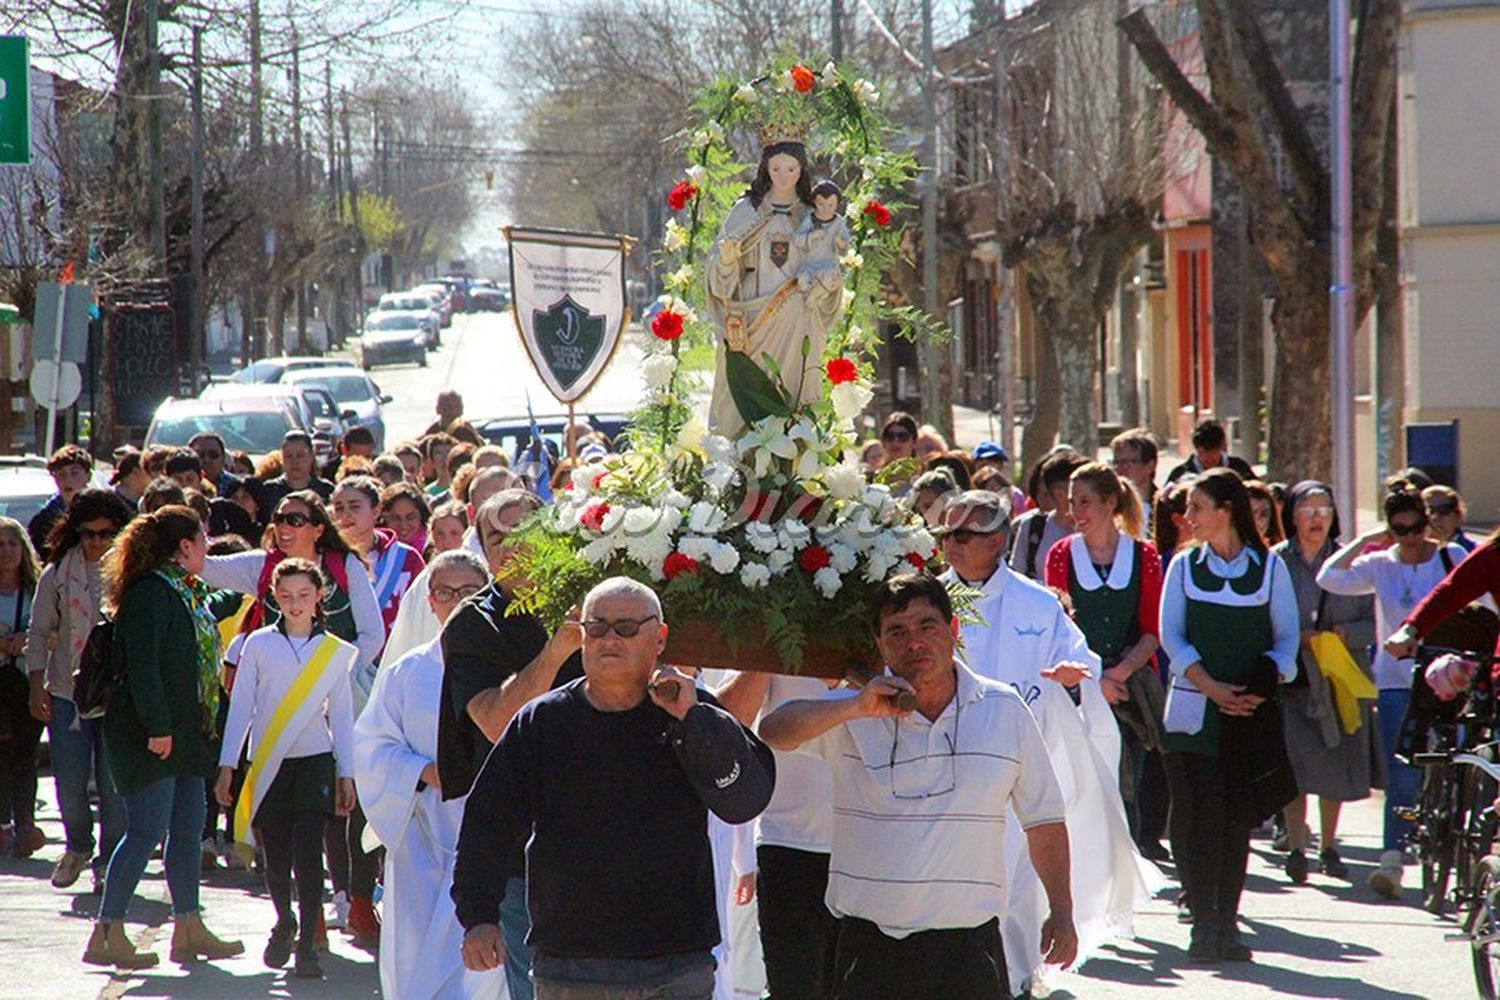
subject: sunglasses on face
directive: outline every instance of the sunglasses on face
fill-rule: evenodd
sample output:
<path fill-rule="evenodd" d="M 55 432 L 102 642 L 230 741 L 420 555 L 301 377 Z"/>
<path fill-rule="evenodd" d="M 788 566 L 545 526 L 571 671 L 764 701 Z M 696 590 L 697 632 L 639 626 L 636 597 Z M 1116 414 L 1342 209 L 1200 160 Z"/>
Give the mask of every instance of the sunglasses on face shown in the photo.
<path fill-rule="evenodd" d="M 656 620 L 657 616 L 653 615 L 639 620 L 633 619 L 608 620 L 604 619 L 589 619 L 581 623 L 585 633 L 588 637 L 596 639 L 604 638 L 609 635 L 611 631 L 623 638 L 631 638 L 637 635 L 646 623 Z"/>
<path fill-rule="evenodd" d="M 429 593 L 440 603 L 446 604 L 464 599 L 476 593 L 483 588 L 479 585 L 465 585 L 454 587 L 439 585 L 434 585 L 429 588 Z"/>
<path fill-rule="evenodd" d="M 273 518 L 273 522 L 278 525 L 284 525 L 294 528 L 304 527 L 312 523 L 311 515 L 298 511 L 276 512 Z"/>
<path fill-rule="evenodd" d="M 996 532 L 961 528 L 956 528 L 943 533 L 942 538 L 944 542 L 951 541 L 958 544 L 966 544 L 976 539 L 989 537 Z"/>
<path fill-rule="evenodd" d="M 904 442 L 912 440 L 913 436 L 909 431 L 902 429 L 897 429 L 884 432 L 882 436 L 883 441 Z"/>
<path fill-rule="evenodd" d="M 79 534 L 82 539 L 86 541 L 109 541 L 116 537 L 118 530 L 117 528 L 96 529 L 88 529 L 84 528 L 79 530 Z"/>
<path fill-rule="evenodd" d="M 1446 504 L 1440 505 L 1429 505 L 1426 509 L 1429 517 L 1449 516 L 1455 513 L 1457 509 L 1455 505 Z"/>
<path fill-rule="evenodd" d="M 1409 524 L 1399 524 L 1391 523 L 1389 526 L 1391 533 L 1399 537 L 1417 535 L 1425 531 L 1428 523 L 1424 520 Z"/>

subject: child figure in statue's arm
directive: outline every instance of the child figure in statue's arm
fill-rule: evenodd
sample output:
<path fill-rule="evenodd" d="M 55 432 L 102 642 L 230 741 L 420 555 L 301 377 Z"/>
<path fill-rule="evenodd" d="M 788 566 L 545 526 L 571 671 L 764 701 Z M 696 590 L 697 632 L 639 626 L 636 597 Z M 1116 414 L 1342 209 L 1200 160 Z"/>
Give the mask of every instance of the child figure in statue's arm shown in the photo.
<path fill-rule="evenodd" d="M 799 283 L 805 289 L 815 282 L 831 286 L 842 283 L 841 257 L 848 248 L 850 240 L 849 228 L 842 212 L 842 191 L 833 180 L 823 179 L 812 188 L 813 212 L 804 214 L 796 234 L 803 262 L 798 274 Z"/>

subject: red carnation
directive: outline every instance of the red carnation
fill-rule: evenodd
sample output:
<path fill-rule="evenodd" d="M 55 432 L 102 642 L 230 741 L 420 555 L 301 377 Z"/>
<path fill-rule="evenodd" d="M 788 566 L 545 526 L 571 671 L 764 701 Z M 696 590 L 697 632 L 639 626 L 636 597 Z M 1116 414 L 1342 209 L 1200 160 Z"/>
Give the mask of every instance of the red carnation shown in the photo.
<path fill-rule="evenodd" d="M 887 207 L 877 201 L 871 200 L 864 207 L 863 214 L 871 219 L 877 226 L 884 227 L 889 225 L 891 221 L 891 212 Z"/>
<path fill-rule="evenodd" d="M 835 358 L 828 361 L 825 368 L 825 373 L 830 383 L 835 385 L 855 381 L 859 375 L 854 362 L 846 358 Z"/>
<path fill-rule="evenodd" d="M 608 470 L 605 470 L 598 473 L 592 478 L 591 485 L 591 490 L 598 490 L 600 487 L 604 479 L 608 474 Z"/>
<path fill-rule="evenodd" d="M 682 211 L 692 199 L 698 195 L 698 189 L 688 181 L 677 182 L 667 195 L 667 203 L 673 211 Z"/>
<path fill-rule="evenodd" d="M 800 65 L 794 65 L 791 70 L 791 77 L 794 87 L 798 92 L 805 93 L 811 92 L 815 85 L 815 77 L 813 72 L 807 67 Z"/>
<path fill-rule="evenodd" d="M 580 516 L 580 524 L 587 528 L 596 532 L 602 531 L 604 521 L 611 509 L 608 503 L 597 503 L 586 507 Z"/>
<path fill-rule="evenodd" d="M 813 544 L 802 551 L 798 557 L 799 564 L 803 570 L 809 573 L 813 573 L 830 565 L 831 559 L 829 552 L 823 545 Z"/>
<path fill-rule="evenodd" d="M 668 580 L 672 579 L 682 573 L 696 574 L 699 566 L 698 561 L 691 558 L 680 552 L 672 552 L 665 558 L 663 566 L 663 573 Z"/>
<path fill-rule="evenodd" d="M 651 324 L 652 333 L 659 339 L 666 341 L 673 341 L 679 338 L 683 332 L 684 326 L 684 318 L 682 314 L 668 310 L 663 310 L 654 317 Z"/>
<path fill-rule="evenodd" d="M 919 571 L 924 571 L 927 566 L 927 561 L 920 554 L 914 553 L 910 553 L 905 558 L 910 563 Z"/>

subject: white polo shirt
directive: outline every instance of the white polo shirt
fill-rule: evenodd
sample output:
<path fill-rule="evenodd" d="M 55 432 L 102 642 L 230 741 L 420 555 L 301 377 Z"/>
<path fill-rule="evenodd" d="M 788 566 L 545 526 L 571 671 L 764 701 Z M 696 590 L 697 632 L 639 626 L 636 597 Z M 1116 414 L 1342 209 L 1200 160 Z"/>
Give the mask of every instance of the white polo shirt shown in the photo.
<path fill-rule="evenodd" d="M 975 927 L 1006 912 L 1004 841 L 1007 822 L 1019 822 L 1023 829 L 1064 820 L 1064 801 L 1038 726 L 1014 688 L 979 676 L 957 660 L 957 695 L 934 722 L 915 712 L 905 718 L 860 718 L 839 726 L 800 748 L 827 759 L 833 774 L 834 823 L 826 904 L 835 915 L 869 919 L 890 937 L 901 938 L 922 930 Z M 854 693 L 840 690 L 829 697 L 850 697 Z"/>
<path fill-rule="evenodd" d="M 756 845 L 783 847 L 823 854 L 829 854 L 832 837 L 832 776 L 828 764 L 822 759 L 799 752 L 775 751 L 776 781 L 771 800 L 758 819 L 756 827 Z M 829 689 L 822 679 L 787 675 L 772 675 L 763 709 L 763 716 L 788 701 L 801 699 L 816 700 L 827 696 Z"/>

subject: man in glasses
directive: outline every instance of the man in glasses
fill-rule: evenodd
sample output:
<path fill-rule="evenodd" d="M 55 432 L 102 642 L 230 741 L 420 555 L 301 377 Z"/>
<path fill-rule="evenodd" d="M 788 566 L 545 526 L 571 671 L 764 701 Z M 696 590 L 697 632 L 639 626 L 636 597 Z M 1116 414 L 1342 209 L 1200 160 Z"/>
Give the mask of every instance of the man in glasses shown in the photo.
<path fill-rule="evenodd" d="M 437 731 L 443 672 L 441 646 L 434 640 L 382 668 L 367 705 L 356 723 L 355 770 L 362 805 L 370 826 L 386 847 L 383 884 L 387 905 L 380 933 L 379 971 L 384 995 L 396 997 L 412 984 L 422 983 L 431 996 L 498 996 L 502 972 L 470 973 L 463 968 L 459 954 L 462 933 L 446 890 L 452 880 L 451 859 L 456 848 L 465 797 L 443 798 L 437 766 Z M 440 621 L 446 621 L 460 602 L 484 588 L 491 579 L 485 562 L 468 551 L 443 552 L 429 566 L 430 586 L 426 597 L 431 613 Z"/>
<path fill-rule="evenodd" d="M 526 517 L 542 506 L 540 499 L 527 490 L 512 488 L 493 494 L 478 510 L 474 521 L 492 578 L 483 589 L 466 599 L 443 625 L 440 640 L 445 668 L 438 726 L 438 768 L 445 799 L 466 794 L 494 744 L 514 716 L 531 699 L 583 675 L 583 664 L 578 652 L 582 636 L 578 625 L 564 626 L 552 637 L 536 616 L 506 614 L 520 579 L 504 575 L 515 552 L 509 537 Z M 531 956 L 525 942 L 529 924 L 525 904 L 525 864 L 521 845 L 507 845 L 505 871 L 511 885 L 503 887 L 506 901 L 499 914 L 508 956 L 507 977 L 512 997 L 526 1000 L 532 996 L 529 974 Z"/>
<path fill-rule="evenodd" d="M 498 922 L 512 891 L 501 865 L 513 845 L 526 844 L 526 903 L 532 919 L 533 974 L 538 1000 L 654 996 L 709 1000 L 715 984 L 713 949 L 720 939 L 707 813 L 731 824 L 749 822 L 770 800 L 775 770 L 772 752 L 685 674 L 657 664 L 668 636 L 659 600 L 649 586 L 616 576 L 590 590 L 581 608 L 584 678 L 532 701 L 517 714 L 479 774 L 468 801 L 458 848 L 453 894 L 464 937 L 462 952 L 466 968 L 493 969 L 508 956 Z"/>
<path fill-rule="evenodd" d="M 1116 472 L 1131 483 L 1141 501 L 1145 518 L 1144 532 L 1146 537 L 1150 537 L 1152 518 L 1157 490 L 1155 481 L 1158 459 L 1158 446 L 1155 437 L 1147 428 L 1137 427 L 1125 431 L 1111 439 L 1112 464 Z"/>
<path fill-rule="evenodd" d="M 1100 661 L 1053 592 L 1013 570 L 1003 559 L 1010 527 L 1010 495 L 978 490 L 960 494 L 946 510 L 939 540 L 949 569 L 941 579 L 962 582 L 981 591 L 975 610 L 981 621 L 962 627 L 965 660 L 978 675 L 1013 686 L 1034 713 L 1057 773 L 1072 775 L 1065 793 L 1073 884 L 1092 887 L 1075 916 L 1080 932 L 1080 956 L 1084 958 L 1106 938 L 1109 927 L 1129 927 L 1135 906 L 1145 901 L 1160 875 L 1138 854 L 1128 828 L 1118 782 L 1121 741 L 1118 725 L 1099 685 Z M 1021 924 L 1006 933 L 1012 976 L 1019 981 L 1037 973 L 1044 955 L 1033 924 Z M 1042 904 L 1039 887 L 1029 873 L 1017 880 L 1016 913 L 1035 912 Z M 1022 869 L 1027 863 L 1019 839 L 1013 835 L 1007 851 Z"/>
<path fill-rule="evenodd" d="M 1048 962 L 1071 964 L 1076 948 L 1063 798 L 1036 723 L 1013 687 L 982 677 L 955 656 L 959 625 L 945 584 L 928 574 L 907 574 L 886 580 L 871 602 L 877 644 L 888 670 L 857 693 L 839 690 L 822 699 L 789 702 L 765 717 L 758 728 L 764 740 L 778 750 L 802 749 L 825 759 L 833 772 L 834 821 L 827 898 L 831 912 L 843 919 L 836 957 L 835 995 L 880 1000 L 1009 999 L 1012 995 L 1006 957 L 1019 942 L 1010 938 L 1026 925 Z M 1014 866 L 1006 847 L 1014 835 L 1022 838 L 1047 899 L 1039 909 L 1009 890 Z"/>

